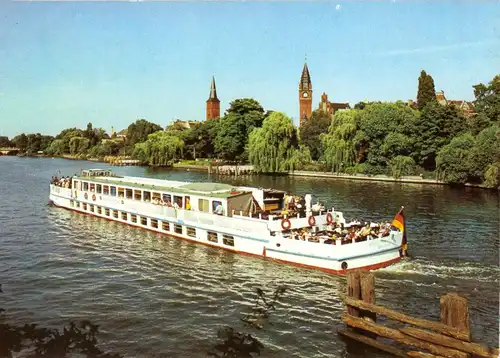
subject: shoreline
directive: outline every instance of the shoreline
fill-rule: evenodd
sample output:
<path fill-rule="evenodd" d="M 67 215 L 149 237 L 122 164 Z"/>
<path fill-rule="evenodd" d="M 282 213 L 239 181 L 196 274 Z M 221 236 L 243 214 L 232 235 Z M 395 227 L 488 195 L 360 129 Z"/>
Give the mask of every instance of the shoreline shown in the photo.
<path fill-rule="evenodd" d="M 281 175 L 300 177 L 316 177 L 332 179 L 365 181 L 388 182 L 414 184 L 439 185 L 453 186 L 455 184 L 452 184 L 433 179 L 424 179 L 418 176 L 404 176 L 398 179 L 384 175 L 379 175 L 369 176 L 360 174 L 354 175 L 349 174 L 315 171 L 305 171 L 298 170 L 286 173 L 278 173 Z M 103 163 L 114 166 L 132 166 L 129 164 L 115 165 L 117 164 L 110 163 L 98 158 L 81 159 L 70 155 L 65 154 L 60 156 L 36 155 L 27 155 L 21 157 L 56 158 L 71 160 L 79 160 Z M 166 168 L 190 171 L 193 170 L 203 172 L 205 171 L 210 172 L 208 165 L 199 165 L 175 163 L 171 166 Z M 488 190 L 500 191 L 500 189 L 488 188 L 483 185 L 467 183 L 462 186 Z M 244 175 L 268 175 L 266 174 L 252 173 L 250 174 L 241 174 Z M 150 167 L 151 166 L 132 164 L 136 166 Z M 229 176 L 229 175 L 236 176 L 233 174 L 218 174 L 220 175 Z M 246 166 L 250 165 L 238 165 L 238 167 Z"/>

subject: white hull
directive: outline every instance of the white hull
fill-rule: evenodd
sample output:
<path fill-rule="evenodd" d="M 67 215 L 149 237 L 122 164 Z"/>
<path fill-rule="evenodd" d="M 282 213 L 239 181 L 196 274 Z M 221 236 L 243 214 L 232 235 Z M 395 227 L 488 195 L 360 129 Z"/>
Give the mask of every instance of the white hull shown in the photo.
<path fill-rule="evenodd" d="M 83 213 L 92 215 L 188 240 L 241 253 L 265 257 L 297 265 L 309 267 L 342 274 L 354 269 L 375 269 L 387 266 L 401 260 L 400 250 L 402 245 L 403 235 L 400 231 L 390 231 L 390 236 L 346 244 L 328 244 L 289 239 L 278 235 L 272 237 L 271 232 L 275 230 L 280 221 L 268 221 L 250 217 L 238 216 L 226 217 L 203 212 L 177 209 L 122 198 L 88 194 L 88 199 L 84 199 L 84 192 L 73 190 L 51 185 L 50 200 L 54 205 Z M 326 214 L 316 216 L 316 226 L 326 225 Z M 217 239 L 215 243 L 214 233 Z M 96 200 L 92 200 L 93 195 Z M 308 219 L 304 218 L 297 221 Z"/>

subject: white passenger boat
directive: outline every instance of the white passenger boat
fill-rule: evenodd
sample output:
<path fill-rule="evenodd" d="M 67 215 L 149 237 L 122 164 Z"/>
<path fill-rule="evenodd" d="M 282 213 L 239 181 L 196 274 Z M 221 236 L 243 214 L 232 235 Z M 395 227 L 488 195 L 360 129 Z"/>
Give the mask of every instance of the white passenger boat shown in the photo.
<path fill-rule="evenodd" d="M 285 191 L 247 187 L 238 187 L 225 184 L 198 182 L 194 183 L 135 177 L 119 176 L 109 170 L 90 169 L 81 171 L 81 175 L 68 178 L 53 178 L 50 188 L 50 202 L 57 206 L 135 226 L 176 237 L 241 253 L 259 256 L 293 264 L 341 274 L 353 269 L 375 269 L 385 267 L 399 261 L 406 254 L 407 246 L 403 206 L 390 224 L 346 222 L 343 213 L 333 208 L 326 210 L 318 204 L 312 205 L 310 194 L 295 203 Z"/>

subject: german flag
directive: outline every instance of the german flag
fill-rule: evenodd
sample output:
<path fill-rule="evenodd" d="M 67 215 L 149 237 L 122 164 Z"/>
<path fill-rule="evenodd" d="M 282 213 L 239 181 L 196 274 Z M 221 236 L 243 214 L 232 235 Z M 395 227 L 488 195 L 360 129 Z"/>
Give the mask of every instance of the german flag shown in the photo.
<path fill-rule="evenodd" d="M 394 218 L 391 224 L 392 226 L 396 228 L 400 231 L 404 233 L 405 231 L 405 219 L 403 209 L 404 211 L 404 207 L 401 207 L 401 208 Z"/>
<path fill-rule="evenodd" d="M 405 224 L 404 207 L 402 206 L 401 208 L 394 218 L 391 224 L 391 226 L 396 228 L 403 233 L 403 236 L 401 250 L 401 255 L 403 256 L 407 256 L 408 245 L 407 244 L 406 229 Z"/>

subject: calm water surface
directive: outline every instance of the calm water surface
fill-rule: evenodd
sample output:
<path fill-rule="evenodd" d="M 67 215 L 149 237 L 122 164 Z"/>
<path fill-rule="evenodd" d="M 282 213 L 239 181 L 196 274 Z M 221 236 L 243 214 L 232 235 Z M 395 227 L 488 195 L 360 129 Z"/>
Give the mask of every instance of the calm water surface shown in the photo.
<path fill-rule="evenodd" d="M 240 329 L 239 318 L 253 304 L 255 287 L 263 287 L 271 291 L 279 285 L 286 285 L 289 290 L 265 329 L 255 333 L 265 344 L 264 357 L 341 357 L 386 356 L 344 341 L 335 333 L 342 325 L 339 318 L 344 309 L 339 297 L 345 290 L 345 278 L 311 270 L 284 265 L 262 259 L 238 255 L 112 222 L 48 206 L 49 180 L 59 167 L 64 175 L 72 175 L 82 168 L 107 166 L 103 164 L 55 159 L 0 157 L 0 279 L 4 292 L 0 297 L 0 306 L 6 309 L 10 319 L 18 323 L 38 322 L 58 328 L 74 319 L 88 319 L 100 325 L 102 348 L 121 353 L 129 357 L 201 357 L 214 344 L 218 327 L 229 325 Z M 286 189 L 301 194 L 310 193 L 343 211 L 348 218 L 382 219 L 390 221 L 401 205 L 406 207 L 411 259 L 376 272 L 377 303 L 420 317 L 439 320 L 439 296 L 452 291 L 468 297 L 474 340 L 498 347 L 499 321 L 499 198 L 497 193 L 473 189 L 453 189 L 443 186 L 327 180 L 314 178 L 270 177 L 247 177 L 238 179 L 210 177 L 205 173 L 159 170 L 137 167 L 115 168 L 120 174 L 195 181 L 214 181 Z"/>

